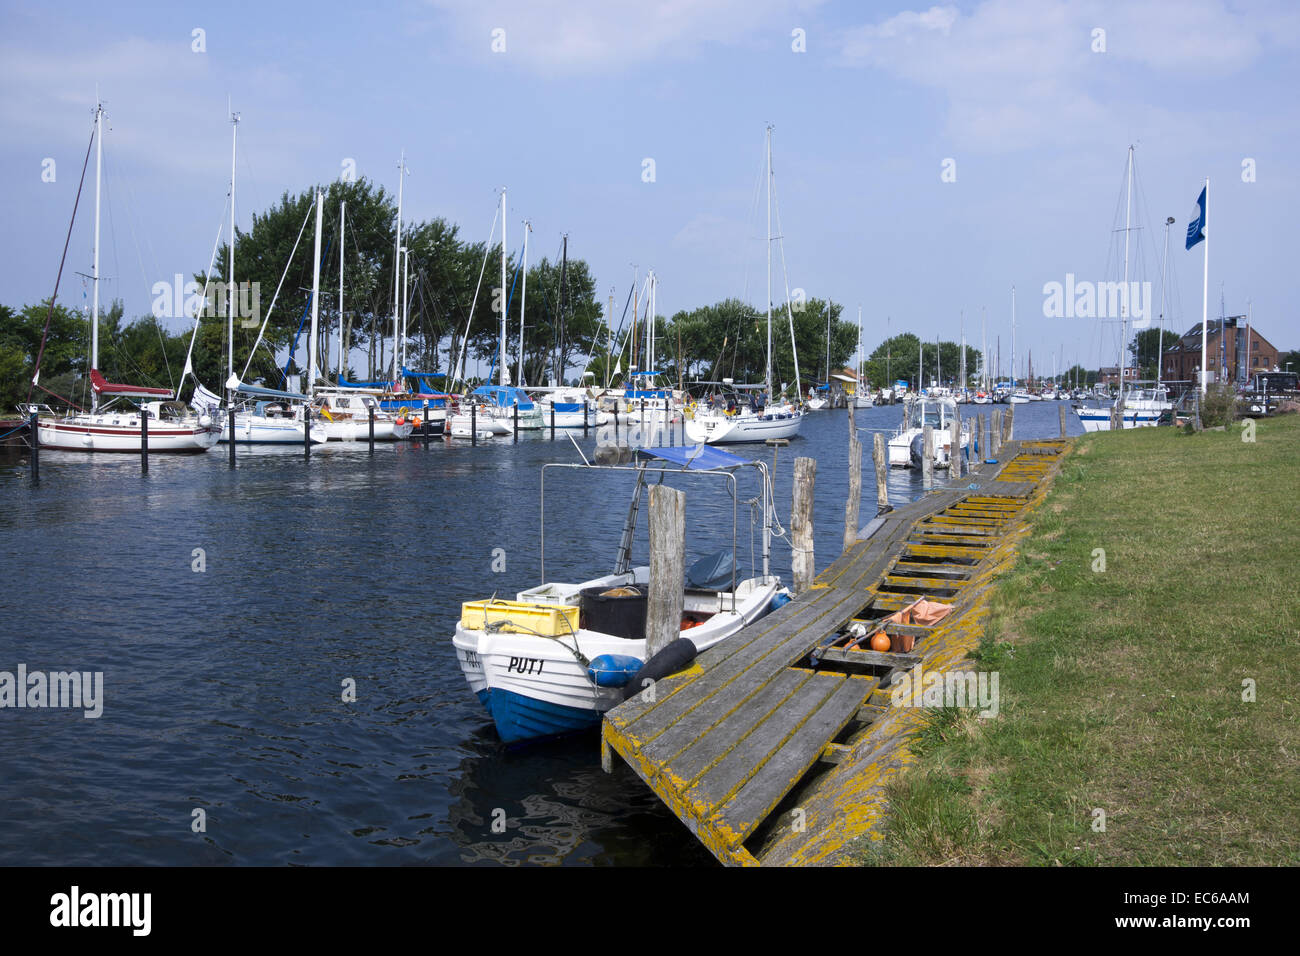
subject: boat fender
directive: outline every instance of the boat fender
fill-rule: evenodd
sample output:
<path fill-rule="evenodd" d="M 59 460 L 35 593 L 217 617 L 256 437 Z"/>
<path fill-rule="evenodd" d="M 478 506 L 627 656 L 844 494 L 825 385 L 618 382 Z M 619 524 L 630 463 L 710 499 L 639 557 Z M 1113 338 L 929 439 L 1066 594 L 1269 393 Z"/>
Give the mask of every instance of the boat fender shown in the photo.
<path fill-rule="evenodd" d="M 770 602 L 769 611 L 775 611 L 791 601 L 791 596 L 787 590 L 783 589 L 780 591 L 776 592 Z"/>
<path fill-rule="evenodd" d="M 644 662 L 639 658 L 630 655 L 604 654 L 593 659 L 587 669 L 588 676 L 592 683 L 598 687 L 624 687 L 642 667 Z"/>
<path fill-rule="evenodd" d="M 653 656 L 640 668 L 624 688 L 624 701 L 639 693 L 652 683 L 672 675 L 683 669 L 692 662 L 699 652 L 696 646 L 689 638 L 682 637 L 674 640 Z"/>

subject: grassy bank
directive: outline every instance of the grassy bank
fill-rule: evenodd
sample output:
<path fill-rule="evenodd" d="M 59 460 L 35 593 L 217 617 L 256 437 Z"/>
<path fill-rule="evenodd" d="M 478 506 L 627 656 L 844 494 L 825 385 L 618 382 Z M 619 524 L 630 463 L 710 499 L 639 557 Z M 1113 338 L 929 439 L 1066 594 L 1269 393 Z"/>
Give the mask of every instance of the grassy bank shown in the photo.
<path fill-rule="evenodd" d="M 978 665 L 1000 674 L 1001 713 L 990 721 L 956 710 L 933 711 L 915 744 L 923 756 L 894 786 L 887 838 L 860 851 L 861 862 L 907 864 L 1300 864 L 1300 415 L 1257 423 L 1254 443 L 1242 441 L 1242 426 L 1190 436 L 1166 427 L 1081 438 L 1033 519 L 1014 571 L 998 584 Z"/>

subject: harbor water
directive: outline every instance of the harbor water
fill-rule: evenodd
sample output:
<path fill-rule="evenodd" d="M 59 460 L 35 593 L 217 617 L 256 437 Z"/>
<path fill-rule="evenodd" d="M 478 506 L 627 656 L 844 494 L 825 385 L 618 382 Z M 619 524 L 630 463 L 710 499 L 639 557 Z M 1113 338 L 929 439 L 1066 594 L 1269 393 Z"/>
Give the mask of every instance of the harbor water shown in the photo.
<path fill-rule="evenodd" d="M 36 489 L 21 464 L 0 464 L 0 560 L 3 564 L 0 670 L 103 672 L 102 714 L 93 720 L 72 709 L 0 709 L 0 865 L 512 864 L 649 865 L 711 864 L 712 858 L 627 767 L 601 772 L 597 733 L 507 749 L 460 673 L 449 641 L 463 601 L 508 596 L 538 583 L 540 466 L 580 458 L 568 438 L 542 433 L 481 444 L 453 443 L 317 446 L 304 462 L 301 449 L 239 450 L 238 468 L 228 470 L 224 446 L 193 458 L 156 456 L 143 476 L 138 457 L 45 452 Z M 552 469 L 546 477 L 546 573 L 550 580 L 580 581 L 609 571 L 614 561 L 631 486 L 628 473 L 595 475 Z M 809 413 L 799 437 L 774 453 L 777 514 L 788 527 L 793 458 L 816 458 L 816 567 L 823 568 L 840 553 L 847 482 L 845 410 Z M 677 484 L 687 491 L 688 550 L 695 556 L 732 545 L 732 503 L 722 482 L 706 479 Z M 864 446 L 863 522 L 875 512 L 870 433 L 896 429 L 902 406 L 855 411 Z M 738 559 L 745 574 L 758 545 L 754 481 L 745 477 L 739 487 Z M 1016 406 L 1015 438 L 1056 437 L 1058 402 Z M 919 473 L 895 469 L 888 480 L 891 502 L 909 502 L 924 492 Z M 789 582 L 790 543 L 777 540 L 772 569 Z M 727 450 L 773 462 L 774 449 L 757 444 Z M 646 560 L 644 508 L 633 559 Z M 962 406 L 966 417 L 1006 406 Z M 595 432 L 576 443 L 591 456 Z M 1082 431 L 1071 413 L 1069 434 Z"/>

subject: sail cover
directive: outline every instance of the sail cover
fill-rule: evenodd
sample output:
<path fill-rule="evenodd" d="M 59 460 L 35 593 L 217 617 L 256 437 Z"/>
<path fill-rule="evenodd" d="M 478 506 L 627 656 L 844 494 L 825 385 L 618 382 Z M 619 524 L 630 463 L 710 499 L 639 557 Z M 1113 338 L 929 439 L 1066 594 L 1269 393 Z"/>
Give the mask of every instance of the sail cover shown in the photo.
<path fill-rule="evenodd" d="M 91 369 L 91 384 L 94 391 L 98 394 L 128 397 L 159 398 L 169 399 L 173 397 L 173 393 L 171 389 L 127 385 L 110 383 L 106 381 L 98 369 Z"/>
<path fill-rule="evenodd" d="M 750 463 L 748 459 L 743 458 L 709 445 L 702 445 L 697 447 L 661 447 L 640 449 L 646 454 L 652 457 L 682 465 L 687 470 L 708 470 L 734 467 Z"/>

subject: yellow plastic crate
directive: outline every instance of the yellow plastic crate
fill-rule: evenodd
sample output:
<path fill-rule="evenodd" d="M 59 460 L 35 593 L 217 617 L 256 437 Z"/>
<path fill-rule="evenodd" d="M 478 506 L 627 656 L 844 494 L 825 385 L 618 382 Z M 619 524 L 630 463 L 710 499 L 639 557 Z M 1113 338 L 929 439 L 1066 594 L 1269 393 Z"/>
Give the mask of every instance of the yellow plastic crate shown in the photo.
<path fill-rule="evenodd" d="M 539 604 L 500 600 L 487 600 L 462 603 L 461 627 L 478 630 L 484 629 L 486 625 L 500 623 L 500 630 L 504 632 L 538 634 L 548 636 L 561 636 L 575 633 L 578 629 L 579 607 L 575 605 L 549 604 Z"/>

